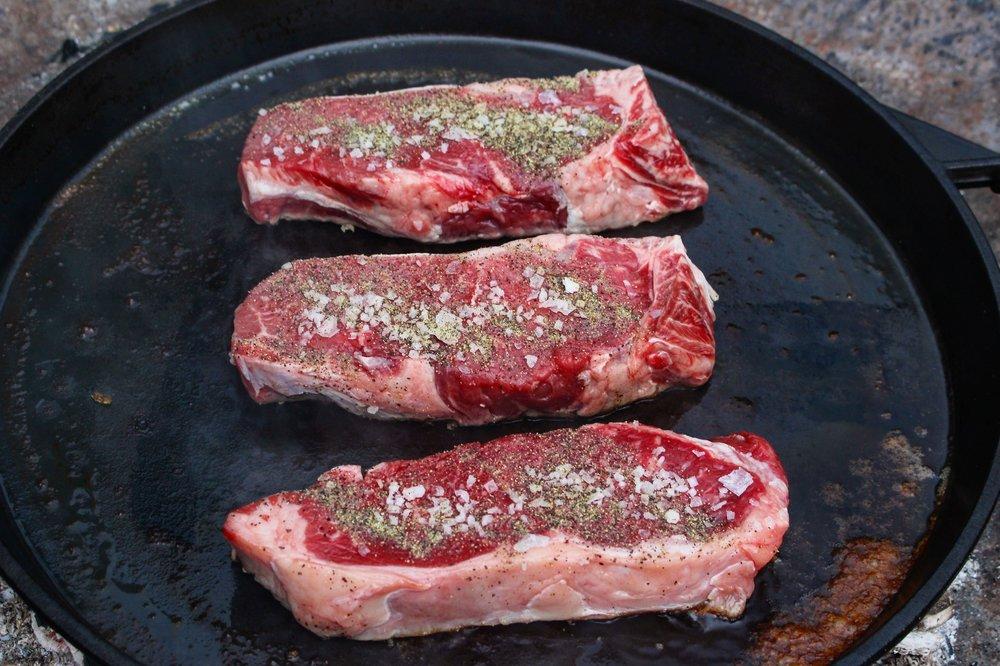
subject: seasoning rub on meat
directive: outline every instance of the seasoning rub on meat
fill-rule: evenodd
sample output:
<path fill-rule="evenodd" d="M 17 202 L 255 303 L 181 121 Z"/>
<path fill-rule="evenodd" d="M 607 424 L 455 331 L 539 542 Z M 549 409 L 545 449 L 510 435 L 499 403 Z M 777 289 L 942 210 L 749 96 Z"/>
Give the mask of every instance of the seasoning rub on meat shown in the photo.
<path fill-rule="evenodd" d="M 588 72 L 548 79 L 513 79 L 463 86 L 429 86 L 373 95 L 313 98 L 285 104 L 261 113 L 245 143 L 238 173 L 246 210 L 256 222 L 272 224 L 280 219 L 317 219 L 362 226 L 382 234 L 432 242 L 540 234 L 554 231 L 586 232 L 625 227 L 703 205 L 708 192 L 656 102 L 640 66 L 619 70 Z"/>
<path fill-rule="evenodd" d="M 231 356 L 253 398 L 261 403 L 311 397 L 329 399 L 355 412 L 379 418 L 448 419 L 464 424 L 479 424 L 530 414 L 596 414 L 675 386 L 698 386 L 709 380 L 715 361 L 713 300 L 716 295 L 688 257 L 679 238 L 614 239 L 583 235 L 552 234 L 465 253 L 350 256 L 292 262 L 254 288 L 236 311 Z"/>
<path fill-rule="evenodd" d="M 316 634 L 370 640 L 419 635 L 474 625 L 612 617 L 639 612 L 696 610 L 732 618 L 740 615 L 754 587 L 754 574 L 775 556 L 788 525 L 788 490 L 784 471 L 769 443 L 756 435 L 741 433 L 706 441 L 635 424 L 595 424 L 537 435 L 512 435 L 483 444 L 472 443 L 419 460 L 382 463 L 364 474 L 358 466 L 334 467 L 306 491 L 277 493 L 230 513 L 223 530 L 242 566 L 289 608 L 300 623 Z"/>

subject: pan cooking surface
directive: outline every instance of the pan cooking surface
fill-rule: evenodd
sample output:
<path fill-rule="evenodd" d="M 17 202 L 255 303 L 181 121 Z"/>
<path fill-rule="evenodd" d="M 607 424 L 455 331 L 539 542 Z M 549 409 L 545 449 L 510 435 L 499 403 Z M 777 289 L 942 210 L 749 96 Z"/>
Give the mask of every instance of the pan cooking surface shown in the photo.
<path fill-rule="evenodd" d="M 545 76 L 628 64 L 605 56 L 548 45 L 477 39 L 410 39 L 358 42 L 294 56 L 194 92 L 121 136 L 53 200 L 11 278 L 2 316 L 0 474 L 27 539 L 68 601 L 111 642 L 142 662 L 239 660 L 254 663 L 297 656 L 304 660 L 433 661 L 446 651 L 453 663 L 498 662 L 730 661 L 746 650 L 767 620 L 823 586 L 834 572 L 833 550 L 856 537 L 887 539 L 910 549 L 926 531 L 947 452 L 949 408 L 943 367 L 931 328 L 906 274 L 871 220 L 821 169 L 754 120 L 662 74 L 649 72 L 654 92 L 712 191 L 704 209 L 624 232 L 630 236 L 682 234 L 690 254 L 722 297 L 717 306 L 718 367 L 704 389 L 675 392 L 619 410 L 604 420 L 633 420 L 702 437 L 747 429 L 767 436 L 782 457 L 791 486 L 791 525 L 779 558 L 762 572 L 744 618 L 736 622 L 689 616 L 646 615 L 605 622 L 535 623 L 371 644 L 314 638 L 230 559 L 219 529 L 227 510 L 279 490 L 303 487 L 333 465 L 425 456 L 463 442 L 584 422 L 544 420 L 459 429 L 433 424 L 377 422 L 316 402 L 255 406 L 226 358 L 233 311 L 251 287 L 290 259 L 340 254 L 470 249 L 475 243 L 440 249 L 308 221 L 254 226 L 242 211 L 235 172 L 242 141 L 260 107 L 317 94 L 364 93 L 407 86 L 526 75 Z"/>

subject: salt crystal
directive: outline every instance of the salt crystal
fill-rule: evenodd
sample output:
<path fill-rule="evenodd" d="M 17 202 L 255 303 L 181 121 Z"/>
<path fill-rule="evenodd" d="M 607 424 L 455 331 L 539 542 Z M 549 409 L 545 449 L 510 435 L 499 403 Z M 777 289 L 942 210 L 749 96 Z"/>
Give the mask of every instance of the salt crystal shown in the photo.
<path fill-rule="evenodd" d="M 515 543 L 513 547 L 516 552 L 525 552 L 533 548 L 546 546 L 551 541 L 550 537 L 544 535 L 528 534 Z"/>
<path fill-rule="evenodd" d="M 544 90 L 538 94 L 538 101 L 544 104 L 555 105 L 561 104 L 561 101 L 557 94 L 552 90 Z"/>
<path fill-rule="evenodd" d="M 562 281 L 566 293 L 575 293 L 580 290 L 580 285 L 574 280 L 568 277 L 564 277 Z"/>
<path fill-rule="evenodd" d="M 736 495 L 741 496 L 753 482 L 753 478 L 747 471 L 742 468 L 736 468 L 730 473 L 719 478 L 719 482 L 727 489 Z"/>
<path fill-rule="evenodd" d="M 418 498 L 425 496 L 425 487 L 422 485 L 418 485 L 409 487 L 402 490 L 402 495 L 408 502 Z"/>

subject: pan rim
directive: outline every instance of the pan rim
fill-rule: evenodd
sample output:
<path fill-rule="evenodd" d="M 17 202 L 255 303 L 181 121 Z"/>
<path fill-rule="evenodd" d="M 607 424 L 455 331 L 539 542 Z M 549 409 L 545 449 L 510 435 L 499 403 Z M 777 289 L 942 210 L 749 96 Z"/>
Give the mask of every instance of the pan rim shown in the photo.
<path fill-rule="evenodd" d="M 1000 267 L 981 227 L 941 164 L 911 135 L 886 107 L 846 76 L 809 51 L 772 31 L 729 10 L 710 4 L 704 0 L 673 0 L 679 4 L 713 15 L 774 44 L 857 98 L 880 118 L 888 130 L 903 138 L 907 147 L 931 173 L 959 216 L 984 266 L 993 294 L 993 306 L 1000 311 Z M 898 611 L 881 626 L 839 658 L 842 663 L 867 663 L 885 653 L 909 631 L 947 588 L 968 557 L 986 526 L 1000 493 L 1000 449 L 995 445 L 990 472 L 965 525 L 941 562 Z M 58 596 L 45 589 L 19 562 L 4 542 L 0 539 L 0 573 L 32 608 L 86 654 L 104 662 L 136 662 L 118 648 L 101 637 Z M 7 144 L 41 106 L 71 84 L 78 74 L 145 33 L 157 29 L 183 15 L 214 3 L 214 0 L 188 0 L 153 14 L 134 26 L 116 35 L 64 70 L 28 101 L 0 131 L 0 148 Z M 0 478 L 0 497 L 10 507 L 6 491 Z M 0 302 L 5 300 L 7 288 L 5 284 Z M 14 254 L 20 256 L 23 246 Z"/>

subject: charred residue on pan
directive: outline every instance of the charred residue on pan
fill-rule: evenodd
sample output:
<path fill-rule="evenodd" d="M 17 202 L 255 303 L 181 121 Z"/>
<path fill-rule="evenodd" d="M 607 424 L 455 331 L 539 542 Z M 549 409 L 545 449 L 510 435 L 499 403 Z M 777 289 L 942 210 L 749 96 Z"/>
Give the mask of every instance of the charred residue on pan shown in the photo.
<path fill-rule="evenodd" d="M 860 538 L 850 540 L 835 552 L 836 572 L 825 588 L 807 597 L 792 609 L 778 614 L 758 629 L 756 642 L 750 651 L 751 659 L 757 664 L 829 664 L 856 640 L 887 605 L 904 579 L 910 563 L 908 550 L 889 541 Z"/>
<path fill-rule="evenodd" d="M 807 595 L 792 608 L 777 612 L 756 628 L 754 642 L 749 653 L 755 662 L 770 664 L 829 664 L 861 635 L 888 604 L 903 582 L 912 562 L 922 545 L 921 541 L 911 548 L 899 544 L 904 535 L 896 533 L 893 538 L 874 538 L 853 536 L 876 532 L 872 525 L 891 524 L 893 513 L 906 510 L 932 491 L 938 499 L 943 491 L 943 479 L 925 464 L 920 450 L 900 430 L 892 430 L 885 435 L 871 457 L 852 458 L 847 466 L 855 482 L 847 485 L 833 482 L 823 483 L 818 494 L 834 515 L 837 536 L 844 544 L 833 552 L 835 572 L 824 585 Z"/>

